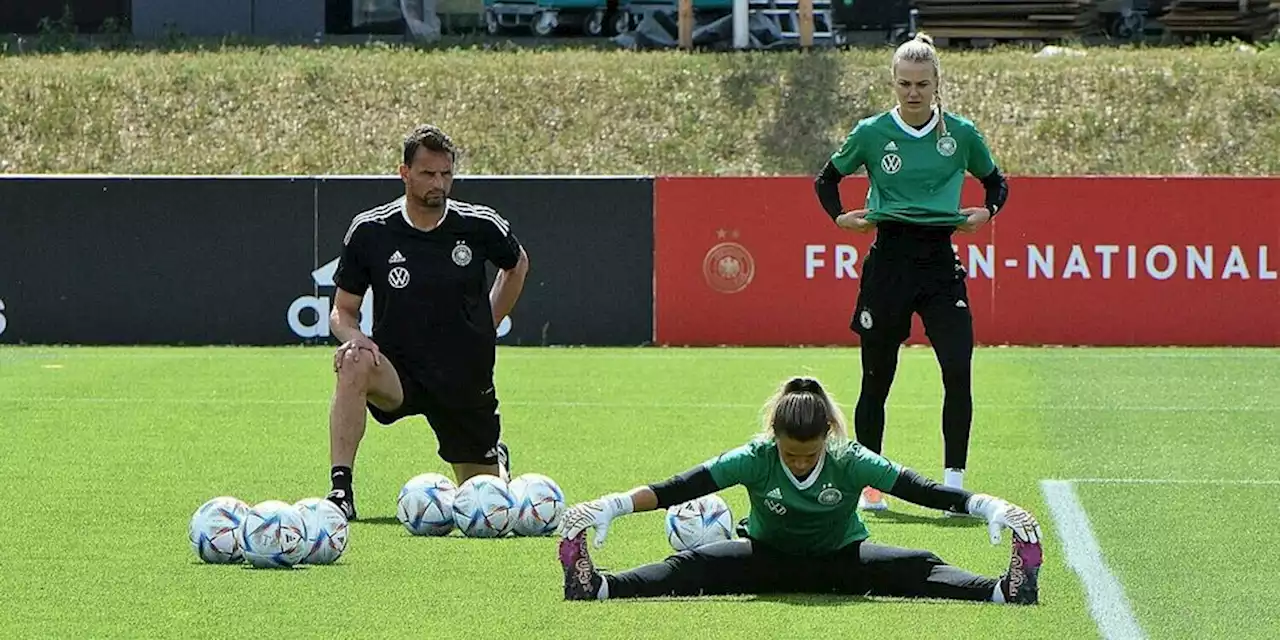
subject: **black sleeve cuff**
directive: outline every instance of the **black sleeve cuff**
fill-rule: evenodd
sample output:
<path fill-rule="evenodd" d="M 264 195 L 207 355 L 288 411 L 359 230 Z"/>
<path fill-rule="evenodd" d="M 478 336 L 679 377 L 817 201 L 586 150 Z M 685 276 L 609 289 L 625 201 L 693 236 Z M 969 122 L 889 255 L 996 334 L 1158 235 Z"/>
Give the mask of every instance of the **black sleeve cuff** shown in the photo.
<path fill-rule="evenodd" d="M 838 183 L 845 177 L 834 166 L 829 159 L 815 181 L 815 191 L 824 210 L 833 221 L 843 213 Z"/>
<path fill-rule="evenodd" d="M 1000 210 L 1004 208 L 1008 195 L 1008 186 L 1007 181 L 997 166 L 988 176 L 981 179 L 985 192 L 985 205 L 994 217 Z"/>
<path fill-rule="evenodd" d="M 701 465 L 658 483 L 649 486 L 657 498 L 659 510 L 714 493 L 720 489 L 717 485 L 712 475 L 705 465 Z"/>
<path fill-rule="evenodd" d="M 892 489 L 888 494 L 927 508 L 949 511 L 962 514 L 967 513 L 967 502 L 972 493 L 964 490 L 941 485 L 907 468 L 903 468 Z"/>

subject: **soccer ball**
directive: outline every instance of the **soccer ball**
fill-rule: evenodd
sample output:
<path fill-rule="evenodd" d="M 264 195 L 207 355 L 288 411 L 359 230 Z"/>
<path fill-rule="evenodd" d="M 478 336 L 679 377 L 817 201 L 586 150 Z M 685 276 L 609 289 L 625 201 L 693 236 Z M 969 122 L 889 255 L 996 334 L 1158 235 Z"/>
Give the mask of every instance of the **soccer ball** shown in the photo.
<path fill-rule="evenodd" d="M 515 478 L 509 485 L 511 494 L 516 504 L 516 512 L 513 530 L 516 535 L 525 536 L 543 536 L 552 534 L 558 526 L 565 507 L 565 499 L 562 490 L 551 478 L 540 474 L 528 473 Z"/>
<path fill-rule="evenodd" d="M 293 504 L 299 510 L 305 522 L 306 540 L 306 553 L 300 564 L 332 564 L 340 558 L 347 547 L 349 532 L 347 519 L 341 510 L 331 501 L 321 498 L 308 498 Z"/>
<path fill-rule="evenodd" d="M 452 481 L 445 476 L 437 473 L 424 473 L 410 479 L 402 488 L 397 499 L 397 518 L 411 534 L 419 536 L 447 536 L 453 529 L 455 525 L 453 506 L 456 489 Z"/>
<path fill-rule="evenodd" d="M 677 551 L 688 550 L 719 541 L 731 539 L 733 522 L 730 508 L 725 501 L 715 493 L 668 508 L 665 520 L 665 526 L 668 542 Z"/>
<path fill-rule="evenodd" d="M 251 507 L 241 525 L 241 536 L 244 546 L 244 557 L 251 565 L 261 568 L 288 568 L 301 562 L 308 553 L 306 523 L 301 511 L 292 505 L 278 500 L 269 500 Z"/>
<path fill-rule="evenodd" d="M 471 477 L 459 487 L 454 495 L 453 512 L 456 526 L 466 537 L 489 538 L 502 537 L 511 531 L 515 522 L 516 504 L 507 483 L 498 477 L 486 474 Z"/>
<path fill-rule="evenodd" d="M 243 559 L 243 545 L 239 536 L 239 529 L 249 510 L 248 506 L 236 497 L 221 496 L 208 500 L 194 512 L 189 525 L 189 541 L 197 556 L 206 563 L 221 564 L 240 563 Z"/>

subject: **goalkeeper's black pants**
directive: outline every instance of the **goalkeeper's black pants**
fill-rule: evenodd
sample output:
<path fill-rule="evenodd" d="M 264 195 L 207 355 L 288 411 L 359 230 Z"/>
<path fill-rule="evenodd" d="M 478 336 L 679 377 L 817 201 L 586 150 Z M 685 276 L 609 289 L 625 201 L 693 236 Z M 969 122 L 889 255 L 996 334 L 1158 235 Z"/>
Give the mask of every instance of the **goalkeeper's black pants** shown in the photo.
<path fill-rule="evenodd" d="M 999 580 L 974 574 L 947 564 L 932 552 L 891 547 L 864 542 L 853 543 L 833 553 L 810 556 L 790 555 L 749 539 L 740 538 L 714 543 L 670 556 L 662 561 L 608 576 L 608 599 L 676 596 L 801 593 L 865 596 L 921 597 L 978 601 L 990 601 Z"/>
<path fill-rule="evenodd" d="M 971 370 L 974 341 L 973 326 L 966 286 L 966 272 L 951 247 L 949 230 L 885 224 L 877 230 L 877 239 L 863 263 L 860 288 L 851 328 L 860 335 L 862 375 L 861 389 L 853 417 L 857 442 L 877 453 L 882 452 L 885 421 L 885 407 L 896 371 L 900 345 L 910 336 L 913 314 L 919 314 L 940 367 L 944 391 L 942 422 L 945 468 L 966 468 L 973 408 Z"/>

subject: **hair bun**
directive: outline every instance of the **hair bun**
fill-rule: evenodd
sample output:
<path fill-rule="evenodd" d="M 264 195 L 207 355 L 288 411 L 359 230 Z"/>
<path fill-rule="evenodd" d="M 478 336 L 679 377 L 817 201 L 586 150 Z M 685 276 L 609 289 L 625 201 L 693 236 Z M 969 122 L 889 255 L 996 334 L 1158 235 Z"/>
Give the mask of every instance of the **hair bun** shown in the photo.
<path fill-rule="evenodd" d="M 821 394 L 823 390 L 820 383 L 815 379 L 807 377 L 795 377 L 788 381 L 783 391 L 787 393 L 807 392 Z"/>
<path fill-rule="evenodd" d="M 916 33 L 916 35 L 914 39 L 918 41 L 924 42 L 930 46 L 934 46 L 934 42 L 933 37 L 922 31 Z"/>

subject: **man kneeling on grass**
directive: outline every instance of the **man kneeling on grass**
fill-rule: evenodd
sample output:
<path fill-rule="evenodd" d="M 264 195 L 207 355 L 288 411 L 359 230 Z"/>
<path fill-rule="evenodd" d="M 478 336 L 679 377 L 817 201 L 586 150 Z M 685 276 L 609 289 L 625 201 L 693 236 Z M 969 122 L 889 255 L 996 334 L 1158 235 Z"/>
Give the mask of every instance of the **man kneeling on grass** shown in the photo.
<path fill-rule="evenodd" d="M 849 440 L 843 416 L 818 381 L 808 378 L 794 378 L 784 383 L 765 407 L 765 435 L 668 480 L 573 506 L 564 515 L 560 531 L 559 558 L 564 568 L 564 598 L 571 600 L 766 593 L 817 593 L 934 598 L 1026 604 L 1038 603 L 1038 572 L 1042 559 L 1039 524 L 1030 513 L 1001 499 L 940 485 Z M 596 569 L 589 556 L 585 531 L 594 526 L 596 547 L 602 544 L 612 518 L 676 505 L 736 485 L 746 486 L 751 504 L 745 537 L 714 543 L 673 555 L 662 561 L 607 576 Z M 1013 530 L 1013 553 L 1008 571 L 1000 577 L 984 577 L 948 564 L 931 552 L 867 543 L 868 533 L 856 510 L 856 498 L 867 485 L 923 507 L 985 518 L 993 544 L 998 543 L 1004 526 Z"/>

